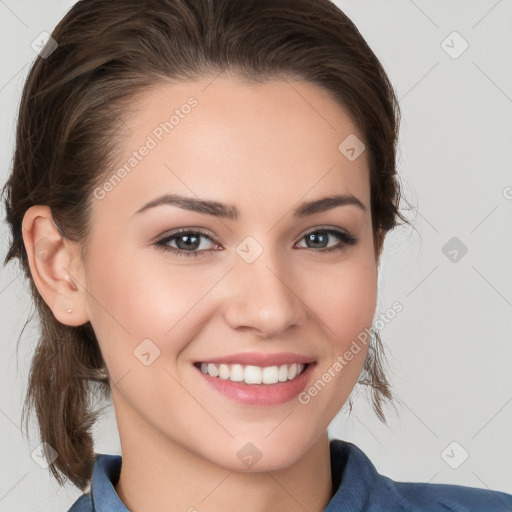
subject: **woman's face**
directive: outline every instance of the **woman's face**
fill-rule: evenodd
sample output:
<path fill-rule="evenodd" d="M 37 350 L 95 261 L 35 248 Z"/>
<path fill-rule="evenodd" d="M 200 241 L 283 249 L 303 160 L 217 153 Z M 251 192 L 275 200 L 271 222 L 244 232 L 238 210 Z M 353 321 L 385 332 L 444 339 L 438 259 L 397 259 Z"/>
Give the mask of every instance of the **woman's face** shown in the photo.
<path fill-rule="evenodd" d="M 358 144 L 362 137 L 343 109 L 319 87 L 303 82 L 274 81 L 263 84 L 248 84 L 223 76 L 193 83 L 157 86 L 141 98 L 137 113 L 126 118 L 129 135 L 124 141 L 118 165 L 111 173 L 116 176 L 94 193 L 90 260 L 73 275 L 83 277 L 83 299 L 112 380 L 112 394 L 124 453 L 130 445 L 165 452 L 166 448 L 181 449 L 235 471 L 253 466 L 259 471 L 284 468 L 300 458 L 318 440 L 351 393 L 364 363 L 368 345 L 360 343 L 349 361 L 344 355 L 361 333 L 371 326 L 376 306 L 377 262 L 370 213 L 370 187 L 367 155 Z M 332 201 L 306 208 L 311 203 L 332 196 L 348 196 L 346 203 Z M 183 197 L 178 201 L 143 207 L 165 195 Z M 293 363 L 308 363 L 303 374 L 294 378 Z M 274 382 L 259 384 L 240 382 L 241 378 Z M 186 231 L 171 238 L 176 229 Z"/>

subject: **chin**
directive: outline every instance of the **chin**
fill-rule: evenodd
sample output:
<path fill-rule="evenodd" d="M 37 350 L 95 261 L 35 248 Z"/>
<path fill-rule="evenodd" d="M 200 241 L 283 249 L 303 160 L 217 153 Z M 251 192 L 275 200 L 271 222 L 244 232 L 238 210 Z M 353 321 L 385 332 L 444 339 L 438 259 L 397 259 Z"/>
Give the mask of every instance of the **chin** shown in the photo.
<path fill-rule="evenodd" d="M 282 437 L 276 436 L 275 440 L 262 436 L 252 440 L 247 439 L 249 438 L 231 440 L 220 455 L 217 451 L 208 458 L 214 463 L 232 471 L 239 472 L 248 472 L 255 473 L 267 471 L 275 471 L 287 468 L 297 462 L 306 453 L 309 448 L 303 437 L 295 440 L 289 436 L 285 436 L 286 440 Z"/>

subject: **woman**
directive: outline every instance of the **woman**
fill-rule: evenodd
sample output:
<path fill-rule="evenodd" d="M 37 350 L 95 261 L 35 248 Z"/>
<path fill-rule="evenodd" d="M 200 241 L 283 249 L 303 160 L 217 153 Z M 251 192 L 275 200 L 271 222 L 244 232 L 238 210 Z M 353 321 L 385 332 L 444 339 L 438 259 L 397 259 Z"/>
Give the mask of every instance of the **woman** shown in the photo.
<path fill-rule="evenodd" d="M 369 335 L 376 307 L 378 266 L 385 236 L 401 219 L 395 161 L 399 111 L 394 91 L 378 60 L 350 20 L 329 0 L 122 0 L 89 0 L 78 2 L 55 29 L 45 51 L 32 67 L 22 96 L 12 176 L 7 183 L 6 209 L 13 240 L 5 263 L 16 256 L 21 262 L 41 318 L 41 335 L 32 366 L 26 404 L 36 412 L 50 470 L 61 484 L 64 476 L 85 492 L 69 511 L 246 510 L 250 511 L 421 510 L 510 510 L 512 495 L 456 485 L 396 482 L 377 473 L 369 459 L 352 443 L 327 438 L 327 427 L 358 382 L 371 386 L 374 410 L 383 421 L 382 403 L 393 398 L 382 367 L 380 339 Z M 91 428 L 98 414 L 90 400 L 98 393 L 113 400 L 123 457 L 94 453 Z"/>

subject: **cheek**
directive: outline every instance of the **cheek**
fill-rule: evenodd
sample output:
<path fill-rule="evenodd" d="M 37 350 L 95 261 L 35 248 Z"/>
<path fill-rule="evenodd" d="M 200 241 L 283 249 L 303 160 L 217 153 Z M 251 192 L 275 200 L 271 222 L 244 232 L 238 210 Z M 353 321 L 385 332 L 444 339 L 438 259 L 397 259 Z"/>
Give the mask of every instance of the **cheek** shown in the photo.
<path fill-rule="evenodd" d="M 316 400 L 312 407 L 319 415 L 321 410 L 327 411 L 329 417 L 337 412 L 355 386 L 363 367 L 371 340 L 370 331 L 375 313 L 377 297 L 377 271 L 374 260 L 367 256 L 368 252 L 361 251 L 358 255 L 348 258 L 342 263 L 323 268 L 318 267 L 313 280 L 308 272 L 307 303 L 318 316 L 322 339 L 321 344 L 323 357 L 316 376 L 323 381 L 311 392 L 315 396 L 319 389 L 329 388 L 326 393 L 322 393 L 323 399 Z"/>
<path fill-rule="evenodd" d="M 362 332 L 371 326 L 375 312 L 377 296 L 377 273 L 374 261 L 369 258 L 354 256 L 342 262 L 331 265 L 316 266 L 314 271 L 305 271 L 301 294 L 304 301 L 316 314 L 320 320 L 327 339 L 331 340 L 341 350 Z"/>
<path fill-rule="evenodd" d="M 102 258 L 101 251 L 94 251 L 98 256 L 97 261 L 92 261 L 87 279 L 87 286 L 90 291 L 89 309 L 91 314 L 91 323 L 98 338 L 105 361 L 114 379 L 116 374 L 123 374 L 129 368 L 140 364 L 141 354 L 148 354 L 143 359 L 152 359 L 161 364 L 168 357 L 181 351 L 201 328 L 201 323 L 197 316 L 202 296 L 218 281 L 218 272 L 212 269 L 199 272 L 199 267 L 190 266 L 166 265 L 164 257 L 145 259 L 129 258 L 125 253 L 122 257 Z M 194 317 L 194 323 L 187 320 Z"/>

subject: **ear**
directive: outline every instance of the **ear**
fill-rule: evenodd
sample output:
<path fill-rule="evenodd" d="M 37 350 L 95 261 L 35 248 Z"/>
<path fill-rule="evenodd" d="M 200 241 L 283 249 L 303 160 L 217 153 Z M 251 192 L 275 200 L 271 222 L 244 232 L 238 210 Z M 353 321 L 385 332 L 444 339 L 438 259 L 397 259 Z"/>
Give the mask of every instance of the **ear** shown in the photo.
<path fill-rule="evenodd" d="M 54 223 L 50 206 L 37 205 L 29 208 L 25 213 L 22 224 L 22 234 L 32 278 L 39 292 L 46 303 L 51 309 L 56 319 L 63 324 L 73 326 L 82 325 L 90 319 L 86 306 L 82 264 L 77 255 L 77 246 L 61 236 L 60 232 Z"/>

